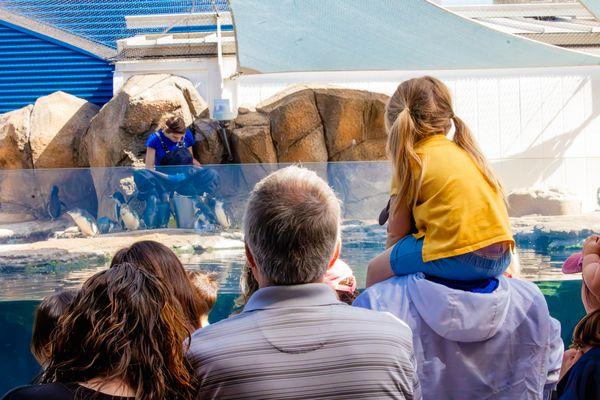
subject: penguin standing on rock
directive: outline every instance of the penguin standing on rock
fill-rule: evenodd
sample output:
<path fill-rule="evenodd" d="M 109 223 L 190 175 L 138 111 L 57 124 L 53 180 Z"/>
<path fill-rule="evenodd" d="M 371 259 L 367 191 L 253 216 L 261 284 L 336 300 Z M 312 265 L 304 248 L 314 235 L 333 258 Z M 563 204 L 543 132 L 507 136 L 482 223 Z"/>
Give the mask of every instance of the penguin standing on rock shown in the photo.
<path fill-rule="evenodd" d="M 86 237 L 92 237 L 97 235 L 99 231 L 98 227 L 94 218 L 90 213 L 84 210 L 76 208 L 77 209 L 70 210 L 66 212 L 73 220 L 80 230 Z"/>
<path fill-rule="evenodd" d="M 46 210 L 52 221 L 58 219 L 61 215 L 64 209 L 66 209 L 66 205 L 60 200 L 59 195 L 59 188 L 54 184 L 51 189 L 51 193 L 47 203 L 46 204 Z"/>
<path fill-rule="evenodd" d="M 111 197 L 116 201 L 115 209 L 118 213 L 117 218 L 123 227 L 128 230 L 133 231 L 139 230 L 142 226 L 142 222 L 140 218 L 136 212 L 130 208 L 124 197 L 122 193 L 117 191 Z"/>

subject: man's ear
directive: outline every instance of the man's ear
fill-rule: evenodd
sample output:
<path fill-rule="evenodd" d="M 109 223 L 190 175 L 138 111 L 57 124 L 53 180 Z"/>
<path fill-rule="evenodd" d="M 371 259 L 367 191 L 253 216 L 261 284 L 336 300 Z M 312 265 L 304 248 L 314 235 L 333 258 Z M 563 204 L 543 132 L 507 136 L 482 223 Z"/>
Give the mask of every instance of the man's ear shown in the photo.
<path fill-rule="evenodd" d="M 253 254 L 252 253 L 247 244 L 245 242 L 245 254 L 249 265 L 252 270 L 256 270 L 256 265 Z"/>
<path fill-rule="evenodd" d="M 339 258 L 341 251 L 341 239 L 338 239 L 333 255 L 329 263 L 328 268 L 328 269 L 332 267 Z"/>

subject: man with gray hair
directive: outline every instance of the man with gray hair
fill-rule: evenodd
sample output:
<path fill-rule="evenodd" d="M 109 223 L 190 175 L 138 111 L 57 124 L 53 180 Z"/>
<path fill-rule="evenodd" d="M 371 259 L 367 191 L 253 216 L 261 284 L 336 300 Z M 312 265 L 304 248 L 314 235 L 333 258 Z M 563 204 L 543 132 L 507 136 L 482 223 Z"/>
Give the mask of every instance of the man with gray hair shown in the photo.
<path fill-rule="evenodd" d="M 260 181 L 251 193 L 244 218 L 244 228 L 247 260 L 260 288 L 250 299 L 240 314 L 197 331 L 193 334 L 189 353 L 198 381 L 198 399 L 420 399 L 420 390 L 415 371 L 411 332 L 406 324 L 389 314 L 351 307 L 339 301 L 335 293 L 323 280 L 327 268 L 335 262 L 340 244 L 340 203 L 329 186 L 312 171 L 294 166 L 279 170 Z"/>

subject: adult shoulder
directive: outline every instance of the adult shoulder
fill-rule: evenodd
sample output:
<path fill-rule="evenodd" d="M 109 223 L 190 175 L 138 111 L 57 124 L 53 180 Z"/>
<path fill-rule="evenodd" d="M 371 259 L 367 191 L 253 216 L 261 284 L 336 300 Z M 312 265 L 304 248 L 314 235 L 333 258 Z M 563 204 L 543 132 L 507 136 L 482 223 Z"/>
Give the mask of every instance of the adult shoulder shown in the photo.
<path fill-rule="evenodd" d="M 161 145 L 159 134 L 160 136 L 160 131 L 156 132 L 154 132 L 149 135 L 146 142 L 146 147 L 150 147 L 156 149 Z"/>
<path fill-rule="evenodd" d="M 73 398 L 73 393 L 70 389 L 63 385 L 58 383 L 50 383 L 52 384 L 30 385 L 22 386 L 14 389 L 7 393 L 2 399 L 3 400 L 69 400 Z"/>

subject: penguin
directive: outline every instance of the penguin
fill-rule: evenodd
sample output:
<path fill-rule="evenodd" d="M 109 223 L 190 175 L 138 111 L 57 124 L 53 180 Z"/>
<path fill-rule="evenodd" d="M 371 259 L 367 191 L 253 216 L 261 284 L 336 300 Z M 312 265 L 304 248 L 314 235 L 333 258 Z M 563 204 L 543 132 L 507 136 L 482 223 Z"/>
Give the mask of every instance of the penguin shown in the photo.
<path fill-rule="evenodd" d="M 60 200 L 59 195 L 59 189 L 55 184 L 51 188 L 51 193 L 47 203 L 46 204 L 46 210 L 52 221 L 60 217 L 64 209 L 66 209 L 66 205 Z"/>
<path fill-rule="evenodd" d="M 160 217 L 158 207 L 158 197 L 153 194 L 147 196 L 146 202 L 146 206 L 145 210 L 143 214 L 143 220 L 147 228 L 151 229 L 159 227 L 160 223 Z"/>
<path fill-rule="evenodd" d="M 222 201 L 218 200 L 213 200 L 214 204 L 214 215 L 218 224 L 222 226 L 224 229 L 228 229 L 231 226 L 229 218 L 226 213 L 224 209 L 224 205 Z"/>
<path fill-rule="evenodd" d="M 100 233 L 103 234 L 112 233 L 118 231 L 118 224 L 114 221 L 107 217 L 102 217 L 97 220 L 97 225 Z"/>
<path fill-rule="evenodd" d="M 132 210 L 129 206 L 124 200 L 123 194 L 117 191 L 111 196 L 119 206 L 114 209 L 117 210 L 117 208 L 119 213 L 117 217 L 122 226 L 128 230 L 133 231 L 139 230 L 142 226 L 142 222 L 136 212 Z"/>
<path fill-rule="evenodd" d="M 197 230 L 204 230 L 211 225 L 204 213 L 200 209 L 196 211 L 195 216 L 194 229 Z"/>
<path fill-rule="evenodd" d="M 73 220 L 80 230 L 82 234 L 88 237 L 93 237 L 97 235 L 99 231 L 98 227 L 95 220 L 90 213 L 82 209 L 76 208 L 66 212 Z"/>
<path fill-rule="evenodd" d="M 118 222 L 122 224 L 121 220 L 120 219 L 120 212 L 121 204 L 127 203 L 126 202 L 124 196 L 121 192 L 117 191 L 111 195 L 111 198 L 115 201 L 114 210 L 114 214 L 117 221 Z"/>

